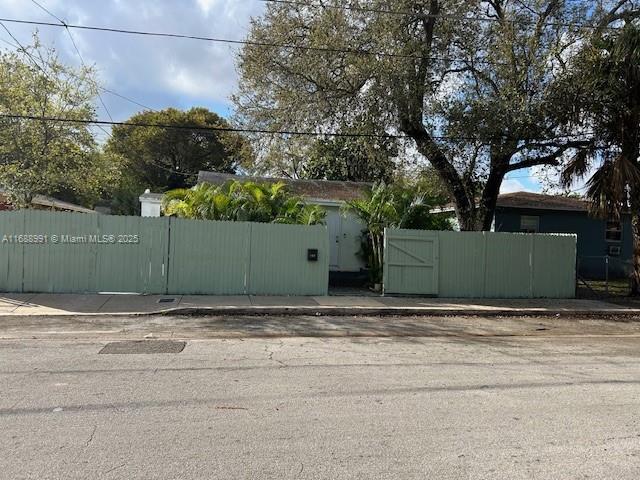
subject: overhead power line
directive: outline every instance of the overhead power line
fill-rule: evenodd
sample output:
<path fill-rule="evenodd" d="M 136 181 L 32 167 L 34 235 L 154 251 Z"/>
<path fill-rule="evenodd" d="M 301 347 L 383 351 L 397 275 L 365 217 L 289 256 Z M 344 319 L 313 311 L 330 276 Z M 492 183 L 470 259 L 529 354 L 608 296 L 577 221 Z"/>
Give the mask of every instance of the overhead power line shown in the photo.
<path fill-rule="evenodd" d="M 66 23 L 60 18 L 54 14 L 37 1 L 36 0 L 32 0 L 32 2 L 46 13 L 51 16 L 57 20 L 62 24 Z"/>
<path fill-rule="evenodd" d="M 14 45 L 14 47 L 21 51 L 28 57 L 31 62 L 44 76 L 44 77 L 50 81 L 52 81 L 45 67 L 41 66 L 39 62 L 31 54 L 13 34 L 4 23 L 0 22 L 0 25 L 9 35 L 16 43 L 18 45 Z M 101 126 L 98 125 L 97 127 L 106 134 L 110 137 L 110 133 Z M 9 41 L 5 43 L 10 43 Z"/>
<path fill-rule="evenodd" d="M 405 135 L 388 134 L 348 133 L 340 133 L 303 131 L 275 130 L 249 128 L 229 127 L 220 126 L 176 125 L 158 123 L 136 122 L 125 122 L 98 120 L 72 119 L 68 118 L 11 114 L 0 114 L 0 118 L 17 119 L 39 121 L 46 121 L 92 125 L 101 125 L 124 126 L 136 128 L 160 128 L 189 131 L 246 133 L 276 135 L 305 136 L 319 136 L 359 138 L 410 138 Z"/>
<path fill-rule="evenodd" d="M 423 12 L 413 12 L 405 10 L 395 10 L 343 5 L 334 5 L 323 3 L 304 2 L 295 0 L 259 0 L 268 4 L 279 4 L 302 7 L 326 9 L 354 11 L 364 13 L 368 13 L 383 14 L 401 16 L 419 16 L 425 18 L 438 18 L 470 22 L 485 23 L 491 23 L 504 22 L 519 25 L 537 25 L 537 21 L 520 19 L 503 19 L 484 17 L 471 17 L 460 15 L 439 13 L 437 14 L 431 14 Z M 588 23 L 569 22 L 545 22 L 542 26 L 557 27 L 564 27 L 585 28 L 594 29 L 599 27 Z M 607 29 L 614 29 L 614 27 L 607 27 Z"/>
<path fill-rule="evenodd" d="M 31 60 L 34 64 L 37 67 L 46 74 L 38 63 L 28 51 L 17 39 L 0 20 L 0 25 L 10 36 L 17 44 L 13 44 L 3 39 L 0 40 L 16 49 L 21 51 L 27 55 Z M 101 91 L 105 92 L 148 110 L 155 111 L 155 109 L 130 98 L 117 92 L 104 87 L 98 84 L 97 86 Z M 68 72 L 76 77 L 78 76 L 70 72 Z"/>
<path fill-rule="evenodd" d="M 123 34 L 143 36 L 203 41 L 233 45 L 246 45 L 269 48 L 275 48 L 308 51 L 318 52 L 376 56 L 380 57 L 414 59 L 421 59 L 454 62 L 463 62 L 467 60 L 441 56 L 428 56 L 413 54 L 392 53 L 354 48 L 346 48 L 296 45 L 292 44 L 263 42 L 248 40 L 240 40 L 172 33 L 135 30 L 72 24 L 66 23 L 64 24 L 40 21 L 0 18 L 0 22 L 74 29 Z M 479 64 L 494 65 L 498 63 L 479 59 L 473 61 Z"/>
<path fill-rule="evenodd" d="M 87 68 L 82 55 L 70 30 L 66 27 L 66 23 L 61 19 L 35 0 L 31 0 L 35 5 L 41 9 L 46 13 L 51 16 L 55 19 L 59 21 L 61 25 L 65 27 L 65 30 L 68 35 L 80 61 L 83 68 L 88 69 Z M 113 117 L 100 93 L 99 85 L 94 80 L 90 80 L 98 91 L 97 92 L 98 98 L 101 104 L 110 120 L 113 120 Z M 105 133 L 107 133 L 104 129 Z"/>
<path fill-rule="evenodd" d="M 66 22 L 46 8 L 42 4 L 35 0 L 31 0 L 34 4 L 46 13 L 58 21 L 60 25 L 64 26 L 67 33 L 78 56 L 83 67 L 86 67 L 83 57 Z M 136 105 L 151 110 L 155 110 L 136 101 L 118 93 L 112 90 L 106 89 L 94 81 L 95 87 L 104 92 L 109 93 Z M 100 93 L 98 91 L 98 97 L 110 120 L 114 120 Z"/>
<path fill-rule="evenodd" d="M 215 132 L 228 132 L 273 135 L 296 136 L 329 137 L 358 138 L 375 138 L 412 139 L 409 135 L 397 134 L 360 133 L 326 132 L 322 132 L 287 130 L 275 130 L 239 127 L 183 125 L 141 122 L 123 122 L 99 120 L 74 119 L 57 117 L 26 115 L 5 113 L 0 114 L 0 118 L 37 121 L 46 121 L 75 124 L 96 125 L 105 125 L 122 126 L 136 128 L 159 128 L 188 131 Z M 591 131 L 578 134 L 557 135 L 543 139 L 537 139 L 541 141 L 546 141 L 564 139 L 570 140 L 591 135 Z M 483 139 L 474 137 L 437 135 L 432 135 L 431 138 L 441 140 L 479 141 Z M 532 141 L 537 140 L 530 138 L 521 140 Z M 503 139 L 503 137 L 494 137 L 494 139 Z M 539 144 L 536 148 L 543 148 Z"/>

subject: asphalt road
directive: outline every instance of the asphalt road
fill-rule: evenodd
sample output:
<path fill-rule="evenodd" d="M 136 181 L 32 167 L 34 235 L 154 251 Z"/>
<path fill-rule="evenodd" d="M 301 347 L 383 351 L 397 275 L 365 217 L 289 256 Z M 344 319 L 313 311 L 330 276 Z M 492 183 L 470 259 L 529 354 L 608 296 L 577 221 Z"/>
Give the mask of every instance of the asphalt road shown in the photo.
<path fill-rule="evenodd" d="M 15 479 L 369 479 L 635 479 L 640 477 L 640 341 L 635 323 L 585 322 L 587 336 L 579 333 L 580 322 L 554 330 L 552 320 L 475 319 L 460 319 L 448 330 L 446 322 L 426 336 L 401 336 L 394 327 L 390 336 L 371 318 L 378 336 L 254 338 L 249 328 L 243 337 L 198 339 L 193 326 L 184 351 L 171 354 L 98 354 L 114 334 L 95 324 L 92 338 L 79 338 L 70 330 L 55 336 L 56 327 L 49 325 L 39 333 L 28 329 L 21 335 L 17 325 L 10 327 L 13 338 L 0 341 L 0 478 Z M 0 325 L 0 337 L 9 335 Z"/>

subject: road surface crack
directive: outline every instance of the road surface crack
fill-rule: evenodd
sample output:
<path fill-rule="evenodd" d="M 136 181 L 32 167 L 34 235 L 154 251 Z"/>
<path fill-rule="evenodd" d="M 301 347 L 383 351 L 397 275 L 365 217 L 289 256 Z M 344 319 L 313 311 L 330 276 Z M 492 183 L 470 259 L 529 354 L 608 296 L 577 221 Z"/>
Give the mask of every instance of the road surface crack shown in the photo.
<path fill-rule="evenodd" d="M 97 425 L 94 425 L 94 426 L 90 435 L 88 439 L 85 443 L 85 448 L 87 448 L 93 440 L 95 434 L 97 429 Z"/>
<path fill-rule="evenodd" d="M 277 363 L 282 367 L 286 367 L 289 366 L 285 363 L 279 360 L 274 358 L 274 356 L 275 352 L 269 348 L 269 345 L 265 345 L 264 349 L 266 354 L 268 354 L 268 359 Z M 280 342 L 280 346 L 284 345 L 283 344 L 282 339 Z"/>
<path fill-rule="evenodd" d="M 127 464 L 125 463 L 118 465 L 104 472 L 103 471 L 103 475 L 105 475 L 114 471 L 125 466 Z"/>

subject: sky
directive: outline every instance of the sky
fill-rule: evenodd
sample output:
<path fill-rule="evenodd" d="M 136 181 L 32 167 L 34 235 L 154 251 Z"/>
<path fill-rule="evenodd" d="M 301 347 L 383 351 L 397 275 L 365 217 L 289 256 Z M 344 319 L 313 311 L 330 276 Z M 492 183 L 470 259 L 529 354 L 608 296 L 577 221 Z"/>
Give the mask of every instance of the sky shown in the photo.
<path fill-rule="evenodd" d="M 96 68 L 100 85 L 153 109 L 174 108 L 187 109 L 193 106 L 203 106 L 227 117 L 233 111 L 229 98 L 238 84 L 235 63 L 237 47 L 229 45 L 186 39 L 173 39 L 71 29 L 71 33 L 85 63 Z M 42 6 L 67 23 L 123 29 L 164 32 L 242 40 L 247 36 L 251 17 L 258 16 L 264 11 L 265 3 L 260 0 L 37 0 Z M 81 66 L 81 61 L 65 28 L 39 26 L 38 30 L 41 41 L 56 48 L 61 60 L 68 65 Z M 0 17 L 13 19 L 58 22 L 30 0 L 0 0 Z M 528 171 L 522 170 L 510 174 L 502 185 L 502 193 L 525 190 L 540 191 L 541 183 Z M 124 121 L 142 108 L 108 93 L 103 93 L 102 98 L 114 121 Z M 4 24 L 23 45 L 29 44 L 36 27 L 6 23 Z M 11 48 L 5 42 L 15 43 L 7 32 L 0 28 L 0 47 Z M 108 120 L 107 112 L 99 105 L 98 118 Z"/>

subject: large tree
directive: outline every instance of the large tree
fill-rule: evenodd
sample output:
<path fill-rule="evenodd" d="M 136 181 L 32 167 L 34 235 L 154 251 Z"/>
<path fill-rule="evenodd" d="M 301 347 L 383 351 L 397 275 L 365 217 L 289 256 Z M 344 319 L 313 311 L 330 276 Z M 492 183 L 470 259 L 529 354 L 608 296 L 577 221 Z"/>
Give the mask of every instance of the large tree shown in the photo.
<path fill-rule="evenodd" d="M 595 135 L 593 143 L 578 153 L 566 166 L 563 173 L 564 185 L 569 186 L 577 179 L 588 177 L 586 195 L 590 201 L 593 212 L 600 215 L 618 217 L 630 209 L 632 216 L 634 247 L 632 285 L 632 293 L 640 295 L 640 27 L 637 23 L 626 25 L 623 29 L 606 31 L 592 42 L 584 46 L 574 60 L 575 70 L 566 78 L 567 84 L 573 88 L 574 107 L 566 116 L 578 124 L 586 124 Z"/>
<path fill-rule="evenodd" d="M 145 127 L 115 126 L 105 148 L 108 153 L 123 158 L 125 162 L 124 174 L 128 179 L 128 188 L 137 188 L 140 194 L 146 188 L 159 191 L 177 188 L 189 187 L 195 184 L 199 170 L 209 170 L 229 173 L 233 173 L 239 165 L 250 162 L 252 154 L 249 144 L 238 133 L 206 130 L 210 127 L 228 128 L 229 124 L 225 119 L 205 108 L 193 108 L 187 111 L 171 108 L 160 111 L 146 111 L 132 116 L 127 123 L 150 125 Z M 154 125 L 166 125 L 171 127 L 152 126 Z"/>
<path fill-rule="evenodd" d="M 301 175 L 305 178 L 361 182 L 392 181 L 396 168 L 394 159 L 397 155 L 397 149 L 393 143 L 386 139 L 379 140 L 358 138 L 340 137 L 336 138 L 316 140 L 308 151 L 307 160 L 303 165 Z"/>
<path fill-rule="evenodd" d="M 54 50 L 43 47 L 35 36 L 33 45 L 17 51 L 7 51 L 0 53 L 0 114 L 35 118 L 0 118 L 0 186 L 9 196 L 13 204 L 22 207 L 28 207 L 36 194 L 55 194 L 63 191 L 66 199 L 91 204 L 107 186 L 113 183 L 118 176 L 118 166 L 105 160 L 100 154 L 93 134 L 87 124 L 46 120 L 47 117 L 59 117 L 85 122 L 95 119 L 96 82 L 93 70 L 87 68 L 73 69 L 61 63 Z"/>
<path fill-rule="evenodd" d="M 568 0 L 356 0 L 329 0 L 320 3 L 280 2 L 268 5 L 265 14 L 253 22 L 248 45 L 243 48 L 239 58 L 240 88 L 235 98 L 240 120 L 263 128 L 326 131 L 350 123 L 354 117 L 366 114 L 377 119 L 379 129 L 409 138 L 422 156 L 437 171 L 455 204 L 460 227 L 466 230 L 490 229 L 497 199 L 504 176 L 513 171 L 541 165 L 557 165 L 568 151 L 589 142 L 558 121 L 557 110 L 570 107 L 558 81 L 575 47 L 603 28 L 637 15 L 630 0 L 606 0 L 577 2 Z"/>

